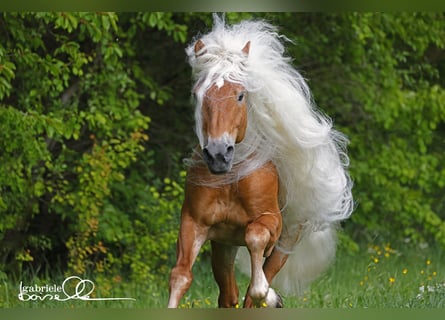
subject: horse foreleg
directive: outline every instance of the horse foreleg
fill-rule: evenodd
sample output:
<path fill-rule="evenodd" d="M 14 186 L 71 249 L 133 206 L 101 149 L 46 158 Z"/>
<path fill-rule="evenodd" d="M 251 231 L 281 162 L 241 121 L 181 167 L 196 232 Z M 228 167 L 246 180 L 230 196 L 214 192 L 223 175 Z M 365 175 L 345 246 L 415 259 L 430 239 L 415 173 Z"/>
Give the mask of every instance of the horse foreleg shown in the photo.
<path fill-rule="evenodd" d="M 193 277 L 191 270 L 201 247 L 206 240 L 207 231 L 198 226 L 189 216 L 186 215 L 182 217 L 180 230 L 177 245 L 177 261 L 175 266 L 171 272 L 169 286 L 169 297 L 168 308 L 176 308 L 179 304 L 180 300 L 191 285 Z"/>
<path fill-rule="evenodd" d="M 288 254 L 274 248 L 272 254 L 268 257 L 266 259 L 263 266 L 263 270 L 267 281 L 270 284 L 275 276 L 281 269 L 284 265 L 288 258 Z M 250 296 L 246 296 L 244 304 L 245 308 L 249 308 L 253 307 L 253 302 Z M 276 301 L 273 306 L 280 307 L 284 307 L 280 297 L 277 295 Z"/>
<path fill-rule="evenodd" d="M 267 257 L 264 263 L 263 269 L 267 280 L 270 283 L 278 272 L 279 272 L 286 262 L 289 255 L 286 253 L 275 248 L 274 249 L 272 253 L 269 257 Z"/>
<path fill-rule="evenodd" d="M 250 307 L 247 302 L 249 302 L 251 298 L 254 306 L 262 306 L 265 304 L 269 306 L 275 306 L 278 302 L 278 297 L 272 289 L 269 289 L 269 283 L 263 270 L 263 256 L 269 256 L 277 240 L 281 230 L 281 220 L 279 215 L 269 214 L 264 214 L 247 226 L 245 239 L 251 258 L 251 280 L 244 306 Z"/>
<path fill-rule="evenodd" d="M 221 244 L 213 241 L 211 242 L 212 248 L 212 266 L 214 277 L 219 287 L 220 292 L 219 294 L 218 303 L 219 307 L 229 308 L 238 306 L 239 291 L 236 283 L 234 263 L 238 248 L 239 247 Z"/>

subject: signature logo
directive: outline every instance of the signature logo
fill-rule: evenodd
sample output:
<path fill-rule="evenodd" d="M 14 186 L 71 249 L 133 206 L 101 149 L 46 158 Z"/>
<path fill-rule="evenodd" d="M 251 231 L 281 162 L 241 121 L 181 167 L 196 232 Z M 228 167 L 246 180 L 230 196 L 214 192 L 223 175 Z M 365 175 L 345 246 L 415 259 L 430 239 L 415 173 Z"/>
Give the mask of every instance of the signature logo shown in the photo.
<path fill-rule="evenodd" d="M 65 279 L 61 285 L 29 286 L 24 286 L 22 281 L 20 283 L 18 299 L 22 301 L 42 301 L 46 300 L 51 301 L 51 300 L 58 301 L 79 300 L 88 301 L 102 301 L 125 300 L 135 301 L 137 299 L 129 298 L 91 298 L 90 295 L 95 291 L 95 285 L 91 280 L 85 279 L 76 276 L 72 276 Z M 74 292 L 72 289 L 69 288 L 74 288 Z"/>

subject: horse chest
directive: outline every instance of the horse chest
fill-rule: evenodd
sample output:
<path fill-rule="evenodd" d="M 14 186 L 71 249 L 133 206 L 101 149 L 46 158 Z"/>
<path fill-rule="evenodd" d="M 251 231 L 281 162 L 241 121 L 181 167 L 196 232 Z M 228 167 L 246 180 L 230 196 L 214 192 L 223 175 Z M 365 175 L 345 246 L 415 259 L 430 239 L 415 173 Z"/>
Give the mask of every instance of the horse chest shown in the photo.
<path fill-rule="evenodd" d="M 226 202 L 225 199 L 218 199 L 209 209 L 212 213 L 211 217 L 209 220 L 209 226 L 208 239 L 232 245 L 244 245 L 245 243 L 244 239 L 246 226 L 251 222 L 251 217 L 246 212 L 242 206 L 238 201 L 232 201 Z"/>
<path fill-rule="evenodd" d="M 251 213 L 246 211 L 242 199 L 236 190 L 230 187 L 220 189 L 218 193 L 213 198 L 206 208 L 208 218 L 207 223 L 210 226 L 224 225 L 235 226 L 245 226 L 252 220 Z"/>
<path fill-rule="evenodd" d="M 189 215 L 192 220 L 199 225 L 206 234 L 208 239 L 223 243 L 234 245 L 245 245 L 245 235 L 247 227 L 261 216 L 271 214 L 276 215 L 280 212 L 277 199 L 278 193 L 278 180 L 275 168 L 271 162 L 251 175 L 242 179 L 235 183 L 220 186 L 214 188 L 192 183 L 187 183 L 184 215 Z M 203 175 L 203 180 L 207 179 L 210 181 L 215 178 L 209 174 L 206 168 L 199 167 L 195 167 L 191 169 L 191 176 L 199 174 Z"/>
<path fill-rule="evenodd" d="M 244 208 L 242 199 L 236 187 L 231 186 L 227 186 L 222 188 L 214 189 L 206 193 L 200 192 L 199 208 L 195 208 L 195 212 L 200 218 L 201 224 L 208 226 L 208 239 L 224 243 L 235 245 L 244 245 L 244 235 L 246 227 L 255 217 Z"/>

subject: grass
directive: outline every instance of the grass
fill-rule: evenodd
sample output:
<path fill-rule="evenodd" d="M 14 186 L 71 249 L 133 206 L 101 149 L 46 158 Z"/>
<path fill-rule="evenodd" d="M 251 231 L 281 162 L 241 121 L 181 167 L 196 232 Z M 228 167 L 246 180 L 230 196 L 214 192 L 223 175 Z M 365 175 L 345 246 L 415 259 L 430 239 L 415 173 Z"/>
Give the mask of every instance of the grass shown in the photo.
<path fill-rule="evenodd" d="M 362 246 L 361 251 L 354 255 L 339 251 L 336 260 L 328 271 L 321 277 L 300 297 L 283 297 L 285 307 L 291 308 L 445 308 L 445 255 L 442 249 L 437 248 L 401 245 L 392 247 L 389 243 Z M 0 307 L 59 308 L 101 308 L 105 307 L 124 308 L 162 308 L 166 306 L 168 295 L 168 274 L 156 283 L 116 284 L 114 288 L 108 288 L 104 297 L 133 297 L 137 301 L 91 301 L 71 300 L 63 302 L 57 301 L 22 301 L 18 300 L 19 284 L 4 277 L 0 279 Z M 218 289 L 213 279 L 209 261 L 202 259 L 195 264 L 194 270 L 195 278 L 191 288 L 182 299 L 180 308 L 213 308 L 217 306 Z M 64 277 L 60 275 L 50 279 L 29 278 L 27 284 L 43 285 L 63 282 Z M 241 296 L 245 292 L 249 280 L 246 276 L 239 274 L 238 281 Z M 100 285 L 96 285 L 96 291 L 100 292 Z"/>
<path fill-rule="evenodd" d="M 297 307 L 340 308 L 432 308 L 445 307 L 445 257 L 442 250 L 435 248 L 393 248 L 389 243 L 379 245 L 369 245 L 359 256 L 353 256 L 346 254 L 340 254 L 331 269 L 313 285 L 310 290 L 301 297 L 290 299 L 288 305 Z"/>
<path fill-rule="evenodd" d="M 283 297 L 285 307 L 291 308 L 445 308 L 445 254 L 441 248 L 425 248 L 409 246 L 393 248 L 389 243 L 384 244 L 363 246 L 361 252 L 356 254 L 349 254 L 345 252 L 338 252 L 336 260 L 329 270 L 299 297 Z M 213 282 L 209 266 L 204 270 L 203 266 L 199 266 L 198 279 L 183 299 L 182 307 L 216 307 L 217 289 Z M 240 293 L 244 293 L 249 279 L 241 274 L 238 278 Z M 207 265 L 203 260 L 202 265 Z"/>

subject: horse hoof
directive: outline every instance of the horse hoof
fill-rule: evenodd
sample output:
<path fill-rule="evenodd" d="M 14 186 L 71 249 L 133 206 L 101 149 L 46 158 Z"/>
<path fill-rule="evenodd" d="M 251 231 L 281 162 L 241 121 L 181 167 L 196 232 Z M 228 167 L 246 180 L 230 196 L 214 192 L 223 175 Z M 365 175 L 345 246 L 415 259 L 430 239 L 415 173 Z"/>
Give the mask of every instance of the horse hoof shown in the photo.
<path fill-rule="evenodd" d="M 266 307 L 277 308 L 283 308 L 283 302 L 282 297 L 278 294 L 271 288 L 270 287 L 267 295 L 266 300 L 264 303 Z"/>
<path fill-rule="evenodd" d="M 284 306 L 282 298 L 279 294 L 277 294 L 277 298 L 278 298 L 275 305 L 275 308 L 284 308 Z"/>

